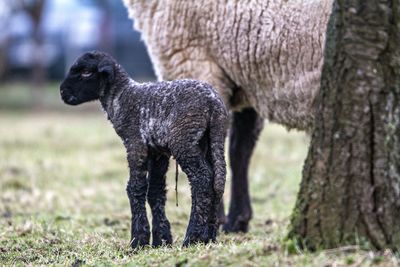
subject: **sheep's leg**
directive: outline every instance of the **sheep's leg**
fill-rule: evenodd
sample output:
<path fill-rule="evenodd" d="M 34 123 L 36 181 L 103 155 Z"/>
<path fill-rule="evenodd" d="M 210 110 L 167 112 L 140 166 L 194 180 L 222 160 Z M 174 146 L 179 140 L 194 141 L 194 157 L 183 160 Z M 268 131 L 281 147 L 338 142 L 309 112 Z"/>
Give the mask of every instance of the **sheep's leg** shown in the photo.
<path fill-rule="evenodd" d="M 224 231 L 229 232 L 248 232 L 248 224 L 252 216 L 252 210 L 250 200 L 248 185 L 248 168 L 251 156 L 259 135 L 263 127 L 263 119 L 259 117 L 259 116 L 255 110 L 251 108 L 247 108 L 240 112 L 235 112 L 233 115 L 233 119 L 230 131 L 230 142 L 229 153 L 232 173 L 231 200 L 227 222 L 224 226 Z"/>
<path fill-rule="evenodd" d="M 215 241 L 215 235 L 212 234 L 216 232 L 216 229 L 210 229 L 216 226 L 209 223 L 212 219 L 211 214 L 213 210 L 214 196 L 212 176 L 213 174 L 212 169 L 201 150 L 198 148 L 189 149 L 180 154 L 177 158 L 178 162 L 182 169 L 187 174 L 191 187 L 192 203 L 190 219 L 183 245 L 186 246 L 190 244 L 201 242 L 202 243 L 207 243 L 211 241 Z"/>
<path fill-rule="evenodd" d="M 131 221 L 131 241 L 130 243 L 132 248 L 136 248 L 150 244 L 149 243 L 150 235 L 149 224 L 146 213 L 146 208 L 145 206 L 148 184 L 146 176 L 147 172 L 147 155 L 145 155 L 145 149 L 141 149 L 136 146 L 131 146 L 139 149 L 131 151 L 128 151 L 128 159 L 130 171 L 130 177 L 127 186 L 127 193 L 129 198 L 132 216 Z"/>
<path fill-rule="evenodd" d="M 165 181 L 166 177 L 165 175 L 167 171 L 169 162 L 169 157 L 162 155 L 155 155 L 150 158 L 149 163 L 149 188 L 147 197 L 152 213 L 152 245 L 156 247 L 165 244 L 172 244 L 172 238 L 171 234 L 170 225 L 165 213 L 166 191 L 166 183 Z"/>

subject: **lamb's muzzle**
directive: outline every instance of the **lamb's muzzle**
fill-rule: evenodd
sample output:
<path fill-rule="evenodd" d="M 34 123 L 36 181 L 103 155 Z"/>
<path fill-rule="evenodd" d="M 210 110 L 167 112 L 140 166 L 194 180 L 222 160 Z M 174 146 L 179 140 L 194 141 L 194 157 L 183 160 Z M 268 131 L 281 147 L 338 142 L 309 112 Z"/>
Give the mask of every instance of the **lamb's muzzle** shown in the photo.
<path fill-rule="evenodd" d="M 86 53 L 76 60 L 60 88 L 61 96 L 65 103 L 75 105 L 94 100 L 100 100 L 102 106 L 117 133 L 121 138 L 126 148 L 130 172 L 127 191 L 130 202 L 132 216 L 131 233 L 131 246 L 135 248 L 149 244 L 150 233 L 145 204 L 147 198 L 153 215 L 152 228 L 153 246 L 172 243 L 170 224 L 165 214 L 166 193 L 165 188 L 165 177 L 170 156 L 174 157 L 188 177 L 191 186 L 192 200 L 191 214 L 184 245 L 199 242 L 215 241 L 217 229 L 217 208 L 221 200 L 224 190 L 226 171 L 224 155 L 224 141 L 228 114 L 225 106 L 217 92 L 208 84 L 193 80 L 179 80 L 168 82 L 147 83 L 141 84 L 132 80 L 119 64 L 107 54 L 95 51 Z"/>

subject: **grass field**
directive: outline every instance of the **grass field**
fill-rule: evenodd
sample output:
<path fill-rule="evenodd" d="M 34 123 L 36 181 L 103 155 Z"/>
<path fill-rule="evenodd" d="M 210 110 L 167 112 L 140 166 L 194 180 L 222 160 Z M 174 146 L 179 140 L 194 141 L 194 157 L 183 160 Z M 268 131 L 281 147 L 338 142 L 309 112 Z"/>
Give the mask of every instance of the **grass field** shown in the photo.
<path fill-rule="evenodd" d="M 263 133 L 251 163 L 250 180 L 254 216 L 248 234 L 220 234 L 217 243 L 180 248 L 188 220 L 190 205 L 189 187 L 185 175 L 180 172 L 179 189 L 179 207 L 175 207 L 174 178 L 174 168 L 170 168 L 167 180 L 169 190 L 168 194 L 167 215 L 172 225 L 174 243 L 172 247 L 146 248 L 140 251 L 133 251 L 128 247 L 129 237 L 130 210 L 125 190 L 128 172 L 124 148 L 102 112 L 89 112 L 67 107 L 60 111 L 0 110 L 0 265 L 110 265 L 125 264 L 135 266 L 310 266 L 397 266 L 400 260 L 390 251 L 380 252 L 368 251 L 358 247 L 350 247 L 312 253 L 301 251 L 284 239 L 300 181 L 302 164 L 306 155 L 308 141 L 304 133 L 290 132 L 276 125 L 268 125 Z M 225 203 L 229 200 L 229 174 Z M 6 103 L 3 97 L 0 103 Z"/>

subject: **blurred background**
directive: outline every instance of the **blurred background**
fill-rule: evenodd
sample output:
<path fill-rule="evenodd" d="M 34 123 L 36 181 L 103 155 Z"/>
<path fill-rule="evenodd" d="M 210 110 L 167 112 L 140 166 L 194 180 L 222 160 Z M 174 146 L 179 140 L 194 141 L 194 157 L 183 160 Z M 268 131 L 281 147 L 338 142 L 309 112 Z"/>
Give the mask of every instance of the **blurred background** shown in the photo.
<path fill-rule="evenodd" d="M 187 253 L 180 246 L 185 232 L 190 211 L 191 197 L 190 188 L 184 173 L 179 171 L 179 209 L 175 205 L 175 182 L 173 162 L 167 176 L 168 200 L 166 211 L 171 222 L 174 235 L 174 247 L 160 250 L 160 254 L 136 254 L 142 261 L 137 261 L 129 250 L 130 211 L 125 189 L 129 172 L 126 160 L 126 153 L 122 143 L 105 117 L 97 101 L 77 106 L 66 106 L 60 98 L 59 85 L 70 65 L 84 51 L 95 49 L 103 50 L 111 53 L 135 80 L 142 81 L 155 80 L 151 63 L 139 33 L 134 31 L 130 20 L 121 0 L 0 0 L 0 265 L 58 265 L 65 266 L 125 264 L 131 262 L 135 265 L 143 265 L 144 261 L 153 266 L 168 260 L 167 266 L 176 264 L 176 255 Z M 274 265 L 276 257 L 283 257 L 283 253 L 270 253 L 278 249 L 286 233 L 285 229 L 294 204 L 300 178 L 302 163 L 306 155 L 308 140 L 303 133 L 292 131 L 289 135 L 283 127 L 268 124 L 259 141 L 250 166 L 250 188 L 254 214 L 249 235 L 233 235 L 220 237 L 229 246 L 212 246 L 204 252 L 214 256 L 204 258 L 203 246 L 192 251 L 188 259 L 203 263 L 206 259 L 205 266 L 218 264 L 217 258 L 233 260 L 232 265 Z M 229 200 L 230 176 L 228 167 L 225 203 Z M 269 255 L 273 255 L 268 262 L 264 261 Z M 186 262 L 180 255 L 178 261 Z M 250 260 L 257 259 L 257 263 L 253 264 Z"/>
<path fill-rule="evenodd" d="M 46 98 L 49 103 L 49 95 L 53 95 L 49 90 L 55 89 L 64 76 L 68 68 L 80 54 L 86 51 L 96 49 L 108 52 L 113 55 L 135 80 L 146 81 L 155 79 L 151 63 L 139 33 L 133 30 L 132 23 L 121 1 L 111 0 L 0 0 L 0 105 L 4 108 L 18 108 L 37 106 L 46 107 Z M 54 102 L 50 106 L 54 107 Z"/>

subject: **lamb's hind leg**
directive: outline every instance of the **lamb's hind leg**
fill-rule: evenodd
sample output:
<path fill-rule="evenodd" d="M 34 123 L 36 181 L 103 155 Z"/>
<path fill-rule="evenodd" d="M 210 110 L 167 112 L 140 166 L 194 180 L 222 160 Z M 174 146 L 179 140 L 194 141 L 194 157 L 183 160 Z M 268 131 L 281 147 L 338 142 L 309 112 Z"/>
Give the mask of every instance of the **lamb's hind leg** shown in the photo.
<path fill-rule="evenodd" d="M 247 108 L 240 112 L 235 112 L 233 115 L 233 119 L 230 131 L 230 144 L 229 149 L 230 163 L 232 172 L 231 199 L 227 221 L 227 222 L 224 226 L 224 231 L 229 232 L 248 232 L 248 224 L 252 216 L 252 212 L 248 186 L 248 168 L 251 156 L 259 135 L 263 127 L 263 119 L 259 116 L 255 110 L 251 108 Z"/>
<path fill-rule="evenodd" d="M 192 147 L 186 149 L 176 157 L 178 162 L 182 169 L 187 174 L 191 187 L 192 203 L 190 219 L 183 245 L 186 246 L 190 244 L 201 242 L 202 243 L 207 243 L 214 240 L 216 238 L 211 236 L 213 232 L 210 228 L 209 221 L 210 223 L 210 215 L 213 209 L 214 194 L 212 182 L 212 177 L 213 173 L 210 165 L 199 147 Z"/>
<path fill-rule="evenodd" d="M 155 247 L 160 246 L 164 244 L 172 244 L 172 238 L 171 234 L 170 225 L 165 213 L 166 191 L 166 183 L 165 181 L 166 177 L 165 175 L 167 171 L 169 162 L 169 157 L 162 155 L 152 155 L 149 161 L 149 186 L 147 198 L 149 204 L 151 208 L 152 216 L 152 245 Z"/>
<path fill-rule="evenodd" d="M 214 188 L 213 201 L 212 207 L 209 214 L 209 236 L 214 242 L 216 239 L 218 227 L 224 223 L 225 219 L 224 208 L 222 200 L 222 193 L 218 194 L 215 190 L 215 174 L 212 178 L 212 183 Z M 208 163 L 214 171 L 213 161 L 209 141 L 210 143 L 209 136 L 209 132 L 207 132 L 203 137 L 200 142 L 200 146 L 204 156 L 205 156 Z"/>

